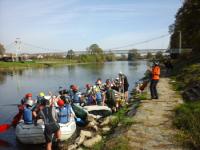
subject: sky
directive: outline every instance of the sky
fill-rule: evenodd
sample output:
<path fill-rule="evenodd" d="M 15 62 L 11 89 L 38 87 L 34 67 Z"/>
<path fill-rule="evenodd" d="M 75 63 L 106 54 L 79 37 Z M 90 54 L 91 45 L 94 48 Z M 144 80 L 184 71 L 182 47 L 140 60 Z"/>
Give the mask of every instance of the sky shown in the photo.
<path fill-rule="evenodd" d="M 21 51 L 32 52 L 65 51 L 70 49 L 77 50 L 84 50 L 92 44 L 96 43 L 103 49 L 105 50 L 117 48 L 124 49 L 128 49 L 135 48 L 140 49 L 167 48 L 169 45 L 169 35 L 157 40 L 141 44 L 134 44 L 136 43 L 164 35 L 168 34 L 168 26 L 174 23 L 176 11 L 182 6 L 182 0 L 0 0 L 0 42 L 9 50 L 14 49 L 11 43 L 15 41 L 17 37 L 20 38 L 21 42 L 26 44 L 21 44 Z M 132 45 L 130 46 L 124 47 L 127 45 Z"/>

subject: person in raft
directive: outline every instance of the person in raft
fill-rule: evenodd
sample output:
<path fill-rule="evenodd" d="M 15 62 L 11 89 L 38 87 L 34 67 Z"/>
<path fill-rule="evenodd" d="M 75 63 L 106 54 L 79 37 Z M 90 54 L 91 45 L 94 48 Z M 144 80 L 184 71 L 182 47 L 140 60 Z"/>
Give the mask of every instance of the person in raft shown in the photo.
<path fill-rule="evenodd" d="M 160 75 L 160 69 L 159 62 L 158 61 L 154 61 L 154 64 L 151 70 L 150 67 L 149 70 L 151 71 L 152 75 L 150 86 L 151 98 L 152 99 L 158 99 L 158 97 L 157 88 L 156 88 L 159 81 Z"/>

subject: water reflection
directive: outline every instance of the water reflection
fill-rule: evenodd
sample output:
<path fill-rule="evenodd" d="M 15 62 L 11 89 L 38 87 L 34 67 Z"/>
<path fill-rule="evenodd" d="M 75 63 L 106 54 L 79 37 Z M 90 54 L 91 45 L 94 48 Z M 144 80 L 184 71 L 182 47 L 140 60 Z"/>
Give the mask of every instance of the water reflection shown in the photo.
<path fill-rule="evenodd" d="M 0 99 L 1 105 L 14 104 L 19 103 L 21 98 L 27 93 L 31 92 L 33 94 L 33 98 L 37 98 L 36 97 L 40 91 L 47 93 L 51 91 L 56 94 L 60 86 L 61 87 L 68 88 L 72 84 L 76 84 L 84 91 L 85 84 L 88 83 L 94 84 L 97 78 L 101 78 L 103 82 L 107 79 L 117 78 L 119 71 L 121 71 L 127 76 L 130 86 L 130 90 L 138 79 L 142 77 L 146 69 L 146 61 L 137 61 L 129 62 L 123 61 L 121 62 L 109 62 L 102 64 L 85 64 L 51 68 L 37 68 L 14 70 L 0 70 Z M 0 134 L 0 139 L 9 139 L 8 142 L 13 144 L 12 149 L 22 149 L 23 145 L 17 144 L 15 137 L 14 129 L 4 134 L 5 135 Z M 0 119 L 0 122 L 5 122 L 12 114 L 17 112 L 17 107 L 9 107 L 5 106 L 0 108 L 0 112 L 4 117 Z M 38 147 L 41 148 L 41 146 Z"/>

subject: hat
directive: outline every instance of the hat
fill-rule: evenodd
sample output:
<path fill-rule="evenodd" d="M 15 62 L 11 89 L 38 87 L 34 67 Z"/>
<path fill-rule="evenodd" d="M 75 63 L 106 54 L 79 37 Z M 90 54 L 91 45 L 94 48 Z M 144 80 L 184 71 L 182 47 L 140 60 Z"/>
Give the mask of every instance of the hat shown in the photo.
<path fill-rule="evenodd" d="M 50 95 L 46 95 L 45 97 L 44 95 L 44 99 L 49 100 L 51 99 L 51 96 Z"/>
<path fill-rule="evenodd" d="M 57 103 L 59 107 L 60 105 L 60 107 L 64 106 L 64 101 L 60 99 L 59 99 Z"/>

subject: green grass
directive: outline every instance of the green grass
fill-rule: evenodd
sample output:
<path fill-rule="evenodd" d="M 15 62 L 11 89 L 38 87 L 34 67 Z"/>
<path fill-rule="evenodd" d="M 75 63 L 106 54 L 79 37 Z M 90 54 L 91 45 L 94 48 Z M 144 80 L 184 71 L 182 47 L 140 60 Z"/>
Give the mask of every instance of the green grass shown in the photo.
<path fill-rule="evenodd" d="M 119 110 L 119 111 L 114 114 L 115 117 L 111 122 L 112 127 L 114 128 L 118 126 L 118 124 L 120 124 L 124 127 L 126 127 L 132 125 L 134 122 L 133 118 L 131 117 L 126 116 L 126 112 L 127 113 L 129 109 L 125 106 L 124 107 Z"/>
<path fill-rule="evenodd" d="M 186 103 L 179 106 L 175 109 L 175 117 L 173 121 L 173 124 L 181 131 L 177 136 L 179 141 L 180 141 L 184 144 L 192 146 L 194 148 L 199 149 L 200 147 L 200 102 L 192 102 L 190 103 Z"/>
<path fill-rule="evenodd" d="M 91 149 L 85 148 L 83 149 L 86 150 L 130 150 L 130 149 L 128 145 L 128 140 L 127 138 L 118 136 L 119 137 L 112 138 L 110 139 L 106 138 L 99 142 L 94 145 Z"/>

